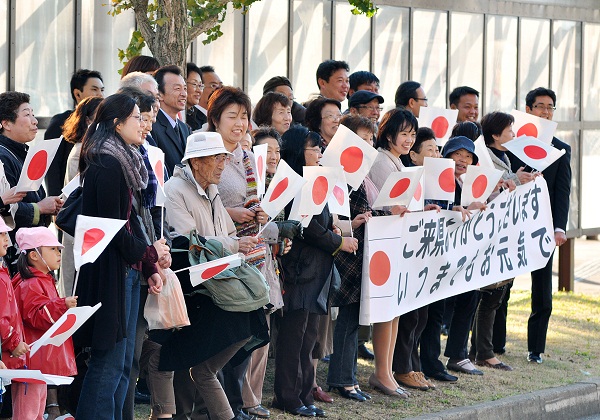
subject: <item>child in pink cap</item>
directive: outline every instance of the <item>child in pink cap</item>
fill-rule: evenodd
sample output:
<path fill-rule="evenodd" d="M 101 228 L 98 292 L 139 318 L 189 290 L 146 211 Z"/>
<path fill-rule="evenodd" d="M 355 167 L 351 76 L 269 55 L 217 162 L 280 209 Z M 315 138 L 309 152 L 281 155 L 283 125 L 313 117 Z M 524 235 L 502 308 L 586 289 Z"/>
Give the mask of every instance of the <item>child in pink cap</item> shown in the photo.
<path fill-rule="evenodd" d="M 70 308 L 77 306 L 77 296 L 60 298 L 56 290 L 53 272 L 60 267 L 62 245 L 47 227 L 20 228 L 16 234 L 16 240 L 20 253 L 17 263 L 19 273 L 13 278 L 13 286 L 15 290 L 15 296 L 23 321 L 25 341 L 31 343 L 37 340 Z M 18 402 L 13 404 L 13 413 L 16 418 L 31 419 L 42 419 L 47 405 L 50 419 L 60 416 L 56 388 L 48 389 L 48 405 L 46 404 L 47 388 L 45 384 L 27 384 L 27 391 L 23 383 L 17 388 L 13 388 L 13 401 L 18 397 Z M 29 359 L 28 368 L 39 370 L 43 373 L 66 376 L 73 376 L 77 374 L 72 339 L 68 338 L 61 346 L 43 346 Z"/>

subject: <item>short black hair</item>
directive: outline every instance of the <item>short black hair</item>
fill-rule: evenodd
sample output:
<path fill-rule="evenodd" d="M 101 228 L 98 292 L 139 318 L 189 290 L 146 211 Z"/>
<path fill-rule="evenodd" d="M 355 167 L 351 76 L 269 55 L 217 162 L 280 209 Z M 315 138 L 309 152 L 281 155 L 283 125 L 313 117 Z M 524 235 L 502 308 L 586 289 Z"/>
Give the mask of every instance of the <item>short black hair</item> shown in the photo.
<path fill-rule="evenodd" d="M 164 87 L 164 80 L 165 74 L 170 73 L 184 77 L 183 76 L 182 71 L 178 66 L 174 65 L 168 65 L 159 68 L 155 73 L 154 76 L 158 84 L 158 89 L 160 93 L 165 93 Z"/>
<path fill-rule="evenodd" d="M 509 126 L 514 123 L 514 117 L 510 114 L 502 112 L 497 111 L 486 114 L 481 121 L 482 130 L 486 146 L 494 143 L 493 135 L 499 135 Z"/>
<path fill-rule="evenodd" d="M 466 137 L 474 141 L 478 139 L 482 135 L 482 131 L 481 124 L 471 121 L 465 121 L 456 124 L 452 129 L 451 138 L 462 136 Z"/>
<path fill-rule="evenodd" d="M 350 90 L 357 91 L 359 86 L 365 84 L 369 84 L 376 83 L 379 85 L 380 81 L 375 74 L 368 71 L 357 71 L 349 75 L 349 82 Z M 350 96 L 348 93 L 347 97 L 349 98 Z"/>
<path fill-rule="evenodd" d="M 377 138 L 376 148 L 381 148 L 386 150 L 390 150 L 389 143 L 395 144 L 397 134 L 408 129 L 418 131 L 418 122 L 415 116 L 410 111 L 399 108 L 395 108 L 385 113 L 381 121 Z"/>
<path fill-rule="evenodd" d="M 279 104 L 284 107 L 290 107 L 291 110 L 292 103 L 287 96 L 276 92 L 268 92 L 259 100 L 254 109 L 254 122 L 259 126 L 263 125 L 270 126 L 272 123 L 272 116 L 275 104 Z"/>
<path fill-rule="evenodd" d="M 421 153 L 422 143 L 429 140 L 435 140 L 436 138 L 434 131 L 428 127 L 420 127 L 417 131 L 415 142 L 411 148 L 411 151 L 415 151 L 417 153 Z"/>
<path fill-rule="evenodd" d="M 334 99 L 329 98 L 319 97 L 310 102 L 310 103 L 306 109 L 304 124 L 309 130 L 319 133 L 322 118 L 321 113 L 322 110 L 326 104 L 330 104 L 335 105 L 341 112 L 341 103 Z"/>
<path fill-rule="evenodd" d="M 199 67 L 200 73 L 199 73 L 203 82 L 204 82 L 203 75 L 205 73 L 215 73 L 215 70 L 213 66 L 207 65 L 205 66 L 203 66 Z"/>
<path fill-rule="evenodd" d="M 396 107 L 406 107 L 408 104 L 410 99 L 416 99 L 417 95 L 416 90 L 421 87 L 421 84 L 415 81 L 407 81 L 402 83 L 401 83 L 397 89 L 395 96 L 395 103 Z"/>
<path fill-rule="evenodd" d="M 316 74 L 317 87 L 320 87 L 317 80 L 322 79 L 328 82 L 331 76 L 337 71 L 341 69 L 344 69 L 349 72 L 350 70 L 348 63 L 344 61 L 331 60 L 327 60 L 321 63 L 320 63 L 317 69 Z"/>
<path fill-rule="evenodd" d="M 369 131 L 374 135 L 376 134 L 376 127 L 372 120 L 368 118 L 359 115 L 355 115 L 347 114 L 340 120 L 340 124 L 345 126 L 355 133 L 357 133 L 359 129 L 363 128 Z"/>
<path fill-rule="evenodd" d="M 263 89 L 263 95 L 265 95 L 269 92 L 274 92 L 277 87 L 282 86 L 287 86 L 291 89 L 293 89 L 290 81 L 287 77 L 281 76 L 275 76 L 270 79 L 264 84 Z"/>
<path fill-rule="evenodd" d="M 525 102 L 527 107 L 532 108 L 538 96 L 549 96 L 552 100 L 555 107 L 556 105 L 556 95 L 554 91 L 547 88 L 539 87 L 527 93 Z"/>
<path fill-rule="evenodd" d="M 72 99 L 76 101 L 74 90 L 77 89 L 83 91 L 84 87 L 87 82 L 89 78 L 98 78 L 103 82 L 102 76 L 100 72 L 94 70 L 82 69 L 77 69 L 73 74 L 71 78 L 70 84 Z"/>
<path fill-rule="evenodd" d="M 321 137 L 318 133 L 308 130 L 308 128 L 297 125 L 292 127 L 283 134 L 282 138 L 281 157 L 294 171 L 300 175 L 303 175 L 303 168 L 306 163 L 304 151 L 307 147 L 323 146 Z"/>
<path fill-rule="evenodd" d="M 475 89 L 468 86 L 461 86 L 456 88 L 450 93 L 449 98 L 449 103 L 454 105 L 458 105 L 462 96 L 471 94 L 477 96 L 479 99 L 479 92 Z"/>
<path fill-rule="evenodd" d="M 251 132 L 251 136 L 255 139 L 255 144 L 266 138 L 274 138 L 278 143 L 281 148 L 282 141 L 281 136 L 277 130 L 270 126 L 261 126 Z"/>
<path fill-rule="evenodd" d="M 198 74 L 201 78 L 202 73 L 201 69 L 195 64 L 191 62 L 188 62 L 186 65 L 186 77 L 188 77 L 190 73 L 194 72 Z"/>
<path fill-rule="evenodd" d="M 17 111 L 22 104 L 30 102 L 30 97 L 28 94 L 14 91 L 8 91 L 0 94 L 0 122 L 5 121 L 15 122 L 18 116 Z M 0 127 L 0 133 L 4 132 L 4 127 Z"/>

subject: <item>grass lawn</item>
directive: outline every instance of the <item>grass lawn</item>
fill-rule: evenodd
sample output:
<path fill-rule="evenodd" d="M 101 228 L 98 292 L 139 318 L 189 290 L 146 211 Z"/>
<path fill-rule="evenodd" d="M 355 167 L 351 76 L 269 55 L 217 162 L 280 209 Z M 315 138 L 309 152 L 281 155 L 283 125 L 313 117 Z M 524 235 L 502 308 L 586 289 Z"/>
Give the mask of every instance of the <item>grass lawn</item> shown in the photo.
<path fill-rule="evenodd" d="M 512 290 L 509 305 L 507 353 L 500 358 L 515 369 L 511 372 L 499 371 L 483 368 L 484 376 L 457 374 L 460 378 L 456 384 L 435 383 L 439 386 L 433 391 L 412 390 L 412 397 L 406 400 L 388 397 L 373 390 L 373 400 L 362 403 L 344 400 L 333 391 L 334 403 L 317 405 L 326 410 L 329 419 L 373 419 L 380 420 L 404 418 L 497 399 L 513 395 L 577 382 L 593 376 L 600 377 L 600 366 L 597 362 L 600 355 L 600 298 L 577 294 L 559 292 L 554 294 L 554 307 L 548 333 L 546 351 L 543 365 L 531 364 L 526 361 L 526 349 L 527 320 L 530 310 L 530 292 Z M 273 363 L 270 359 L 265 381 L 263 403 L 267 408 L 272 400 Z M 359 381 L 365 391 L 370 392 L 366 381 L 373 370 L 373 364 L 359 359 Z M 320 362 L 318 372 L 318 383 L 325 389 L 327 364 Z M 141 405 L 136 408 L 136 419 L 148 419 L 149 406 Z M 277 410 L 272 410 L 271 419 L 289 419 L 297 417 L 284 414 Z"/>

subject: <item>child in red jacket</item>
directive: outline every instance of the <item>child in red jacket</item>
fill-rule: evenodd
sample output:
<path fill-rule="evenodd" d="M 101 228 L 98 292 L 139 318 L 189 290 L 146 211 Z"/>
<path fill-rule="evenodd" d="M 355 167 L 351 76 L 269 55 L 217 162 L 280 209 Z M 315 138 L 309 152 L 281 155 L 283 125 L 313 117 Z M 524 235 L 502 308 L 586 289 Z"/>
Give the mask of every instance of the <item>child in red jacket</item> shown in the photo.
<path fill-rule="evenodd" d="M 30 343 L 38 340 L 68 309 L 77 306 L 77 298 L 73 296 L 64 298 L 59 297 L 52 272 L 60 267 L 62 245 L 48 228 L 44 227 L 20 228 L 16 234 L 16 241 L 21 253 L 17 262 L 19 272 L 13 279 L 15 296 L 23 321 L 25 340 Z M 39 370 L 43 373 L 65 376 L 73 376 L 77 374 L 72 339 L 68 338 L 61 346 L 46 345 L 41 347 L 30 359 L 28 368 Z M 13 403 L 13 414 L 21 412 L 24 419 L 43 418 L 47 393 L 45 384 L 28 384 L 27 390 L 21 389 L 19 396 L 20 405 Z M 56 401 L 56 395 L 49 395 L 49 401 Z M 13 401 L 17 390 L 13 388 Z M 52 407 L 58 409 L 58 405 L 53 402 Z M 52 418 L 59 414 L 54 412 Z M 56 394 L 56 389 L 51 390 Z"/>

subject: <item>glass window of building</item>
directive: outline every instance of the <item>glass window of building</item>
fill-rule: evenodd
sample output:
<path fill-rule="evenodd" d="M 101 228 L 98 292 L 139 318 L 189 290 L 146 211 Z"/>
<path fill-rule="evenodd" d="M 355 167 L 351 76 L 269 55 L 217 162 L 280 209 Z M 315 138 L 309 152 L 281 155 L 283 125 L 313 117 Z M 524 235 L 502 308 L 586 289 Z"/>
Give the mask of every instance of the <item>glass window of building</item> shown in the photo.
<path fill-rule="evenodd" d="M 553 28 L 552 74 L 552 81 L 551 85 L 557 96 L 557 108 L 552 119 L 556 121 L 572 121 L 579 120 L 580 116 L 580 96 L 581 92 L 580 79 L 581 45 L 581 31 L 579 23 L 571 21 L 553 21 Z"/>
<path fill-rule="evenodd" d="M 584 44 L 583 67 L 583 84 L 586 93 L 583 97 L 583 120 L 600 120 L 600 56 L 598 50 L 600 43 L 600 25 L 584 23 Z"/>
<path fill-rule="evenodd" d="M 371 19 L 363 15 L 354 15 L 350 12 L 354 7 L 346 2 L 335 3 L 334 53 L 334 59 L 348 62 L 351 72 L 362 70 L 370 71 L 371 25 Z"/>
<path fill-rule="evenodd" d="M 581 217 L 581 226 L 583 229 L 590 228 L 596 228 L 600 226 L 600 215 L 596 201 L 598 190 L 597 180 L 600 179 L 600 130 L 585 130 L 583 133 L 581 174 L 582 175 L 581 196 L 582 201 L 581 206 L 582 210 Z"/>
<path fill-rule="evenodd" d="M 549 86 L 549 63 L 550 49 L 549 45 L 550 35 L 550 21 L 539 19 L 520 19 L 520 26 L 519 67 L 519 96 L 517 105 L 517 109 L 525 111 L 525 99 L 526 95 L 529 91 L 538 87 L 545 87 Z"/>
<path fill-rule="evenodd" d="M 516 102 L 517 58 L 517 31 L 518 17 L 488 16 L 486 24 L 486 37 L 485 88 L 483 96 L 484 100 L 484 112 L 488 113 L 496 110 L 509 111 L 515 108 Z"/>
<path fill-rule="evenodd" d="M 449 58 L 450 66 L 449 78 L 450 76 L 449 91 L 459 86 L 469 86 L 479 91 L 481 96 L 483 94 L 482 90 L 483 66 L 483 44 L 484 16 L 481 14 L 451 13 L 450 34 L 450 43 L 451 53 Z"/>
<path fill-rule="evenodd" d="M 8 64 L 9 61 L 7 36 L 8 30 L 0 31 L 0 62 Z M 8 65 L 5 65 L 0 68 L 0 90 L 4 91 L 9 89 L 8 82 Z M 0 0 L 0 21 L 6 24 L 8 23 L 7 10 L 7 0 Z"/>

